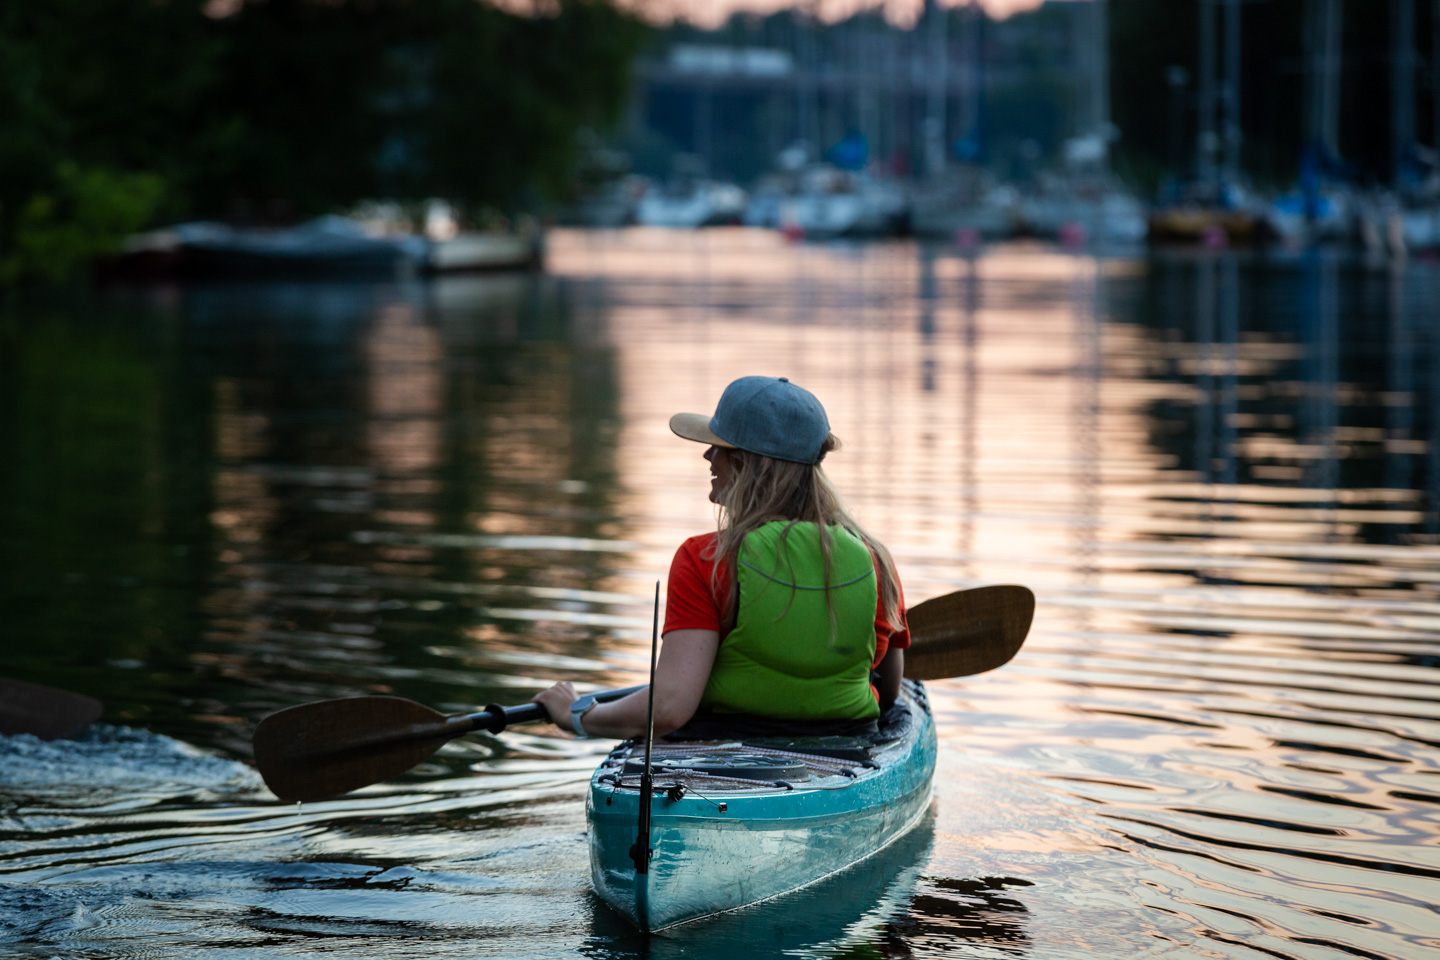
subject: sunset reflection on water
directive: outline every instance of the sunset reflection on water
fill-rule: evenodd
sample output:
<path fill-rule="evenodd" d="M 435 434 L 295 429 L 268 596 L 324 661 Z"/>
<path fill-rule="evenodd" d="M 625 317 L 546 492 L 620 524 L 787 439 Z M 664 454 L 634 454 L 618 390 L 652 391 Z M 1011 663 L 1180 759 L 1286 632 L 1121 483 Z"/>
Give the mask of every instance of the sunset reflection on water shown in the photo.
<path fill-rule="evenodd" d="M 825 466 L 861 521 L 893 549 L 910 603 L 982 583 L 1026 583 L 1040 601 L 1030 640 L 1014 662 L 988 675 L 930 684 L 942 741 L 933 816 L 919 832 L 858 871 L 799 897 L 651 941 L 649 955 L 945 956 L 1422 957 L 1438 947 L 1440 745 L 1440 389 L 1434 265 L 1369 267 L 1323 253 L 1286 259 L 1219 253 L 1111 257 L 1024 243 L 968 252 L 909 243 L 802 245 L 754 230 L 672 231 L 552 232 L 545 277 L 446 277 L 423 284 L 220 286 L 144 302 L 147 323 L 72 320 L 71 349 L 128 358 L 131 380 L 149 383 L 160 420 L 120 421 L 118 397 L 79 377 L 36 395 L 94 394 L 109 418 L 72 426 L 103 504 L 52 513 L 47 531 L 14 525 L 10 627 L 29 640 L 23 665 L 48 664 L 106 700 L 111 721 L 154 730 L 106 748 L 119 757 L 8 755 L 0 792 L 0 914 L 34 918 L 0 930 L 0 945 L 138 956 L 126 938 L 161 929 L 174 951 L 247 947 L 302 956 L 318 937 L 381 956 L 409 954 L 418 935 L 430 955 L 633 957 L 643 946 L 588 893 L 582 784 L 607 747 L 532 727 L 454 744 L 409 777 L 301 811 L 275 804 L 246 768 L 249 723 L 273 708 L 326 696 L 394 692 L 447 710 L 525 698 L 559 677 L 597 688 L 638 682 L 647 667 L 652 593 L 680 540 L 715 526 L 703 449 L 669 433 L 672 412 L 710 412 L 726 383 L 747 373 L 786 376 L 819 395 L 844 446 Z M 40 383 L 50 355 L 40 334 L 20 339 L 15 368 Z M 179 764 L 162 734 L 214 750 L 218 773 Z M 66 452 L 31 446 L 23 463 L 63 476 Z M 3 489 L 33 514 L 45 485 L 15 480 Z M 84 792 L 47 770 L 84 770 Z"/>
<path fill-rule="evenodd" d="M 623 398 L 617 462 L 644 560 L 661 566 L 676 541 L 713 523 L 699 451 L 670 437 L 665 421 L 674 410 L 707 412 L 730 379 L 752 373 L 788 376 L 820 395 L 845 446 L 826 466 L 860 517 L 893 548 L 912 601 L 984 582 L 1025 582 L 1040 598 L 1036 623 L 1023 656 L 997 675 L 933 685 L 942 716 L 938 871 L 1019 877 L 1069 850 L 1089 861 L 1090 877 L 1162 910 L 1126 933 L 1130 950 L 1151 939 L 1227 951 L 1268 941 L 1300 953 L 1425 950 L 1438 870 L 1433 829 L 1436 642 L 1434 498 L 1379 482 L 1340 486 L 1343 460 L 1388 459 L 1385 475 L 1410 477 L 1432 440 L 1413 434 L 1418 418 L 1387 415 L 1387 427 L 1341 423 L 1379 391 L 1383 410 L 1414 409 L 1422 398 L 1372 383 L 1339 381 L 1333 290 L 1273 302 L 1312 342 L 1259 314 L 1251 287 L 1242 324 L 1240 263 L 1231 257 L 1148 264 L 1016 246 L 975 257 L 908 246 L 793 248 L 768 235 L 642 235 L 613 239 L 579 234 L 551 246 L 557 273 L 612 278 L 609 318 Z M 1389 320 L 1408 346 L 1426 339 L 1424 299 L 1433 275 L 1392 282 Z M 995 787 L 1052 796 L 1022 825 L 978 819 L 965 807 L 995 801 Z M 1135 315 L 1164 269 L 1194 286 L 1184 301 L 1158 316 Z M 1082 935 L 1079 918 L 1097 907 L 1082 894 L 1068 948 L 1106 956 L 1107 922 Z M 1335 284 L 1335 263 L 1310 268 L 1321 284 Z M 1346 443 L 1347 438 L 1379 439 L 1378 451 Z"/>

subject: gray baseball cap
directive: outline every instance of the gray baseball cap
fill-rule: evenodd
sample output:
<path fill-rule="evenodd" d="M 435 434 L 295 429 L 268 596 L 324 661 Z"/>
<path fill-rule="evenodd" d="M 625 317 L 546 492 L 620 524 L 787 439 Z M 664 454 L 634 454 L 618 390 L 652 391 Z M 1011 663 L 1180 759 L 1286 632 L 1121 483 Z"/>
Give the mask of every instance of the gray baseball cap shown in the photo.
<path fill-rule="evenodd" d="M 715 446 L 743 450 L 786 461 L 813 464 L 819 462 L 822 447 L 831 430 L 823 407 L 813 394 L 784 378 L 749 376 L 734 380 L 724 391 L 713 416 L 685 413 L 676 414 L 669 420 L 672 431 L 680 437 Z"/>

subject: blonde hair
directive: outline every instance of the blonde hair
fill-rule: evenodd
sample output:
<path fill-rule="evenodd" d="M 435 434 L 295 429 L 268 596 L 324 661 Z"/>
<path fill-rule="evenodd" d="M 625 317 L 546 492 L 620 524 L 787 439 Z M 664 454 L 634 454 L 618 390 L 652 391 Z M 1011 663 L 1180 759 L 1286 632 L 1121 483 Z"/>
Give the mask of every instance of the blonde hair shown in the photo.
<path fill-rule="evenodd" d="M 884 545 L 865 531 L 847 512 L 840 497 L 818 462 L 812 465 L 781 460 L 742 450 L 717 447 L 715 455 L 727 457 L 731 468 L 731 483 L 720 494 L 718 536 L 702 557 L 715 561 L 711 576 L 712 590 L 720 604 L 723 636 L 736 624 L 738 597 L 738 555 L 746 535 L 773 521 L 790 521 L 781 535 L 782 542 L 796 522 L 809 522 L 817 524 L 828 599 L 833 539 L 829 527 L 840 526 L 858 538 L 874 554 L 881 605 L 888 623 L 899 626 L 900 594 L 898 576 L 892 557 Z M 820 460 L 841 444 L 832 432 L 821 447 Z M 721 566 L 730 573 L 726 596 L 720 597 L 719 589 Z"/>

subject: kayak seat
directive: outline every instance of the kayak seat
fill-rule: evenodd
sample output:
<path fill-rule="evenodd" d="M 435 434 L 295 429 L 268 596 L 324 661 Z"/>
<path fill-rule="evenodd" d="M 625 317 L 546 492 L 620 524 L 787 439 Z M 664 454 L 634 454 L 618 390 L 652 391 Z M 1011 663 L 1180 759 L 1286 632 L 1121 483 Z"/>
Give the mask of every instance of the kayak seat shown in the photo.
<path fill-rule="evenodd" d="M 667 742 L 730 740 L 749 740 L 757 738 L 863 737 L 868 738 L 876 734 L 879 727 L 877 720 L 791 720 L 737 713 L 716 713 L 702 708 L 684 725 L 662 739 Z"/>
<path fill-rule="evenodd" d="M 878 745 L 896 741 L 905 738 L 916 719 L 904 698 L 899 698 L 879 719 L 876 733 L 869 738 L 872 743 Z M 916 697 L 917 701 L 924 704 L 923 688 L 917 683 L 908 680 L 904 682 L 912 696 Z"/>
<path fill-rule="evenodd" d="M 898 699 L 878 720 L 786 720 L 742 714 L 713 712 L 702 709 L 683 726 L 661 739 L 671 743 L 700 741 L 737 740 L 763 747 L 857 761 L 870 759 L 874 747 L 904 739 L 916 719 L 904 697 Z M 926 703 L 923 685 L 906 679 L 903 684 L 911 697 L 922 706 Z"/>

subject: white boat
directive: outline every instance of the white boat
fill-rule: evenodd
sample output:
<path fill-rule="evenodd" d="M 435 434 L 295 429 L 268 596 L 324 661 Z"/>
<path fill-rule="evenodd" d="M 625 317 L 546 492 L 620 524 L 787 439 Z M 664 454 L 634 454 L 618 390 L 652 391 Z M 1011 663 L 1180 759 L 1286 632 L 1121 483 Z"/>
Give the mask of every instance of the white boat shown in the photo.
<path fill-rule="evenodd" d="M 1136 244 L 1144 241 L 1148 228 L 1146 207 L 1135 196 L 1112 184 L 1071 186 L 1062 182 L 1042 192 L 1023 197 L 1018 204 L 1018 214 L 1024 232 L 1038 237 L 1084 239 L 1103 243 Z"/>
<path fill-rule="evenodd" d="M 708 226 L 740 223 L 745 213 L 747 198 L 744 190 L 734 184 L 704 180 L 678 182 L 662 188 L 650 188 L 637 203 L 635 218 L 640 225 L 692 229 Z"/>
<path fill-rule="evenodd" d="M 177 272 L 200 275 L 249 276 L 282 276 L 375 274 L 385 275 L 422 269 L 428 254 L 428 240 L 412 234 L 396 236 L 375 234 L 356 220 L 331 214 L 288 228 L 244 228 L 216 222 L 190 222 L 131 238 L 124 251 L 128 254 L 160 249 L 174 250 Z"/>
<path fill-rule="evenodd" d="M 1426 207 L 1410 208 L 1403 211 L 1400 215 L 1405 247 L 1409 250 L 1433 250 L 1440 249 L 1440 201 Z"/>
<path fill-rule="evenodd" d="M 1012 185 L 995 182 L 994 178 L 972 166 L 957 166 L 946 170 L 943 174 L 917 185 L 911 193 L 910 221 L 915 233 L 921 236 L 951 238 L 967 235 L 980 239 L 1005 239 L 1021 231 L 1020 194 Z"/>
<path fill-rule="evenodd" d="M 897 183 L 862 172 L 846 171 L 827 165 L 816 165 L 800 173 L 797 192 L 779 205 L 779 225 L 782 229 L 795 230 L 807 236 L 824 237 L 893 235 L 904 226 L 907 209 L 905 192 Z"/>
<path fill-rule="evenodd" d="M 427 272 L 436 273 L 479 272 L 505 270 L 537 269 L 542 265 L 544 253 L 543 235 L 537 232 L 529 235 L 511 232 L 460 232 L 451 237 L 430 242 L 424 267 Z"/>
<path fill-rule="evenodd" d="M 763 176 L 752 188 L 742 221 L 745 226 L 778 230 L 782 225 L 781 220 L 785 205 L 791 201 L 796 191 L 794 175 L 790 173 L 779 173 Z"/>
<path fill-rule="evenodd" d="M 1335 187 L 1316 192 L 1309 200 L 1298 190 L 1278 196 L 1266 206 L 1264 215 L 1267 227 L 1278 239 L 1293 245 L 1301 245 L 1313 242 L 1346 240 L 1354 233 L 1356 213 L 1354 197 L 1348 189 Z"/>

